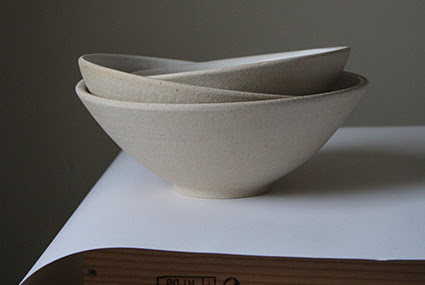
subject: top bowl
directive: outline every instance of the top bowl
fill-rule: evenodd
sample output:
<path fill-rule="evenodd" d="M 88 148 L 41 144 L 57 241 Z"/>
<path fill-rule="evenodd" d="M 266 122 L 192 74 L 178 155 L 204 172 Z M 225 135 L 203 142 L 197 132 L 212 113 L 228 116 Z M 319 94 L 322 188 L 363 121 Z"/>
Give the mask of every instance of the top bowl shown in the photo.
<path fill-rule="evenodd" d="M 318 49 L 215 61 L 207 63 L 190 64 L 186 62 L 154 58 L 120 55 L 94 54 L 82 56 L 79 60 L 80 69 L 88 88 L 92 94 L 102 97 L 123 101 L 154 103 L 212 103 L 276 99 L 280 96 L 291 95 L 303 95 L 323 92 L 329 89 L 341 73 L 351 50 L 345 46 L 337 48 Z M 145 74 L 155 74 L 161 70 L 167 74 L 149 77 L 133 74 L 137 69 L 149 69 Z M 139 70 L 137 74 L 144 74 Z"/>
<path fill-rule="evenodd" d="M 350 73 L 343 73 L 331 92 L 305 96 L 258 101 L 202 104 L 153 104 L 113 100 L 89 94 L 83 80 L 76 85 L 77 94 L 93 116 L 107 133 L 124 151 L 153 172 L 175 185 L 177 190 L 185 195 L 207 198 L 236 198 L 257 195 L 269 190 L 271 184 L 303 163 L 321 148 L 343 122 L 357 103 L 368 83 L 364 77 Z"/>
<path fill-rule="evenodd" d="M 279 53 L 252 56 L 197 63 L 183 64 L 136 72 L 136 74 L 158 79 L 187 84 L 214 88 L 249 92 L 282 95 L 304 95 L 324 92 L 334 83 L 344 68 L 350 53 L 350 47 L 333 47 L 329 48 L 313 49 Z"/>

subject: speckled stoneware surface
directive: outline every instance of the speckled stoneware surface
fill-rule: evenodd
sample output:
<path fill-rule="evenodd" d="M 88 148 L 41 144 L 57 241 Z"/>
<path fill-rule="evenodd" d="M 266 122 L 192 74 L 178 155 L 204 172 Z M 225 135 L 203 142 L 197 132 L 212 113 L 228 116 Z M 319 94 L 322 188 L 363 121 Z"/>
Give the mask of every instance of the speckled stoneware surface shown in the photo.
<path fill-rule="evenodd" d="M 144 57 L 122 55 L 94 54 L 83 56 L 79 59 L 80 70 L 90 92 L 95 95 L 116 100 L 149 103 L 213 103 L 275 99 L 285 95 L 302 95 L 323 92 L 329 89 L 341 73 L 345 65 L 350 52 L 348 47 L 318 49 L 231 59 L 195 64 L 183 61 Z M 142 76 L 144 70 L 153 76 Z M 153 75 L 163 71 L 168 74 Z"/>
<path fill-rule="evenodd" d="M 175 185 L 177 191 L 185 195 L 208 198 L 234 198 L 258 195 L 270 190 L 272 183 L 303 163 L 319 150 L 343 122 L 357 103 L 368 83 L 364 77 L 351 73 L 343 73 L 331 92 L 297 97 L 255 101 L 200 104 L 155 104 L 114 100 L 93 95 L 88 92 L 83 80 L 76 85 L 77 94 L 93 116 L 114 141 L 127 153 L 151 171 Z"/>

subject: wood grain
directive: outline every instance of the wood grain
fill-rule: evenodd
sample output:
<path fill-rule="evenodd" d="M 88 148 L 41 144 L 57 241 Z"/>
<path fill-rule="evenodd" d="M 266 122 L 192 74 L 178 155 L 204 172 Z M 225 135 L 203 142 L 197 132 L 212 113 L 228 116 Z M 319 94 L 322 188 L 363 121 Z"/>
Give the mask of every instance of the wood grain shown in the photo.
<path fill-rule="evenodd" d="M 288 258 L 214 254 L 188 253 L 150 250 L 116 248 L 118 249 L 104 249 L 85 252 L 83 256 L 84 264 L 84 284 L 90 285 L 101 284 L 200 285 L 225 285 L 310 284 L 425 284 L 425 261 L 379 261 L 361 260 Z"/>

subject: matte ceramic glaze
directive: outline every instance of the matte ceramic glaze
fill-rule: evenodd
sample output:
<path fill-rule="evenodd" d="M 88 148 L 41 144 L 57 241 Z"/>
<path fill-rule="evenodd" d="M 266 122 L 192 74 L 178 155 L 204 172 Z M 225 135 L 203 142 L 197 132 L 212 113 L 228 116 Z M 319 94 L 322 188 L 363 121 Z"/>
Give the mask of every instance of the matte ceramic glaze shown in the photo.
<path fill-rule="evenodd" d="M 275 99 L 281 96 L 310 94 L 327 91 L 336 80 L 342 71 L 349 55 L 350 49 L 346 47 L 337 48 L 321 49 L 266 55 L 230 59 L 196 64 L 180 61 L 143 57 L 120 55 L 94 54 L 83 56 L 79 59 L 80 69 L 88 88 L 92 94 L 102 97 L 124 101 L 156 103 L 211 103 Z M 162 70 L 164 72 L 172 72 L 184 70 L 192 71 L 173 73 L 149 77 L 130 74 L 138 69 L 134 66 L 141 66 L 141 69 L 148 69 L 147 73 L 156 73 L 152 69 Z M 193 69 L 203 69 L 194 71 Z"/>
<path fill-rule="evenodd" d="M 118 101 L 92 95 L 87 90 L 83 80 L 76 85 L 77 94 L 93 116 L 114 141 L 127 153 L 150 170 L 175 185 L 177 191 L 185 195 L 208 198 L 235 198 L 257 195 L 269 190 L 271 184 L 303 163 L 319 150 L 343 122 L 357 103 L 367 85 L 367 81 L 363 76 L 345 72 L 335 86 L 335 91 L 314 95 L 258 101 L 202 104 L 155 104 Z"/>

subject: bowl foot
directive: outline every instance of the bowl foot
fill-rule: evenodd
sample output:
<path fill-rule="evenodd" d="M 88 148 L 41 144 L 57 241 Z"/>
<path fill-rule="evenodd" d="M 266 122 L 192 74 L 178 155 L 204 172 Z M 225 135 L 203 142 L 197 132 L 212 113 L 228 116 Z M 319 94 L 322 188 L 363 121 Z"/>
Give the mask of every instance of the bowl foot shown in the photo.
<path fill-rule="evenodd" d="M 272 184 L 257 188 L 252 189 L 224 190 L 208 190 L 190 189 L 174 185 L 175 191 L 185 196 L 200 198 L 211 199 L 229 199 L 242 198 L 256 196 L 261 195 L 267 193 L 272 189 Z"/>

